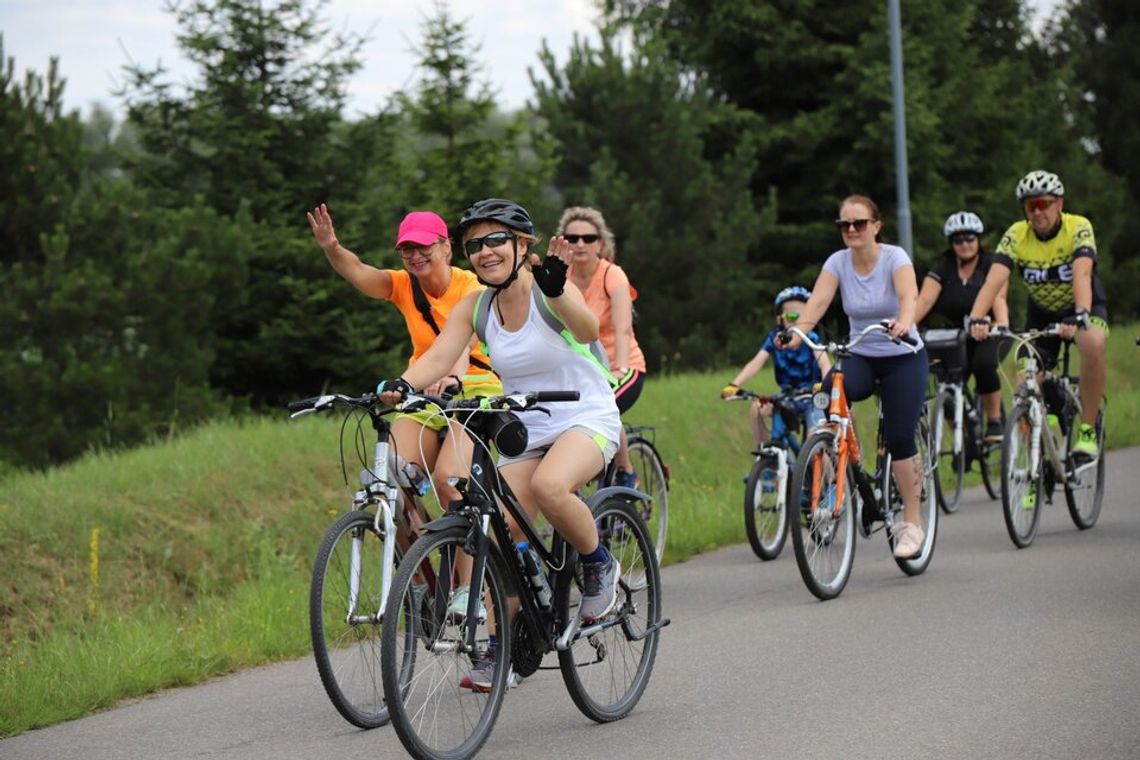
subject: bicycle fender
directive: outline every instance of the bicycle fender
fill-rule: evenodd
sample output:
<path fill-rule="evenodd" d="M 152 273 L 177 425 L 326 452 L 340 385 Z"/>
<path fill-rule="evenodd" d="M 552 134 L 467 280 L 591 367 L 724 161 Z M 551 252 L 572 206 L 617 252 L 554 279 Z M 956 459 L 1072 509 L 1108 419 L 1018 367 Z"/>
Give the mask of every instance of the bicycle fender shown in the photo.
<path fill-rule="evenodd" d="M 609 486 L 598 490 L 588 498 L 586 503 L 591 509 L 600 504 L 607 498 L 611 496 L 619 496 L 624 497 L 628 501 L 633 501 L 637 500 L 652 503 L 652 497 L 647 493 L 631 488 L 619 486 Z"/>
<path fill-rule="evenodd" d="M 439 532 L 455 527 L 469 527 L 471 523 L 469 519 L 465 516 L 460 514 L 446 514 L 422 526 L 422 532 L 426 533 Z"/>

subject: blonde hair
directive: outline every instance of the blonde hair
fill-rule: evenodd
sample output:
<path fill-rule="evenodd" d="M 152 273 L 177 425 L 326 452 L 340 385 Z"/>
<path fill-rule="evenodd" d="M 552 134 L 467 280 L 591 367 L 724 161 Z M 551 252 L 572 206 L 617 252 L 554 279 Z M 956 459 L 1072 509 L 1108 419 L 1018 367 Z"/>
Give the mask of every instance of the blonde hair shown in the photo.
<path fill-rule="evenodd" d="M 597 229 L 603 244 L 599 256 L 613 263 L 616 254 L 615 239 L 613 232 L 609 229 L 601 212 L 594 207 L 566 207 L 557 226 L 556 235 L 563 235 L 568 224 L 575 221 L 583 221 L 589 223 Z"/>

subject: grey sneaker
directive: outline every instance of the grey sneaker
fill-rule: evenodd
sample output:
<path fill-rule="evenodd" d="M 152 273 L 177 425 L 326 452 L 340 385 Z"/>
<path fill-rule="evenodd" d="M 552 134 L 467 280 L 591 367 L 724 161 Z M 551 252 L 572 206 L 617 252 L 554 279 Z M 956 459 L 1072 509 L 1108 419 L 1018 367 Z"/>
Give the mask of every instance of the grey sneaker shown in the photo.
<path fill-rule="evenodd" d="M 579 615 L 583 622 L 591 623 L 607 615 L 614 608 L 617 598 L 617 587 L 621 572 L 620 563 L 611 556 L 606 562 L 596 563 L 583 562 L 584 590 L 579 609 Z"/>
<path fill-rule="evenodd" d="M 470 675 L 464 676 L 460 679 L 459 687 L 485 693 L 490 691 L 493 683 L 496 649 L 488 648 L 483 655 L 473 666 Z M 519 685 L 523 679 L 514 673 L 513 668 L 509 669 L 507 679 L 507 689 L 513 688 Z"/>
<path fill-rule="evenodd" d="M 469 587 L 465 587 L 457 589 L 451 601 L 448 605 L 447 610 L 448 621 L 455 624 L 462 623 L 467 613 L 469 597 Z M 480 623 L 485 622 L 487 614 L 485 607 L 480 599 L 477 610 L 478 619 Z"/>

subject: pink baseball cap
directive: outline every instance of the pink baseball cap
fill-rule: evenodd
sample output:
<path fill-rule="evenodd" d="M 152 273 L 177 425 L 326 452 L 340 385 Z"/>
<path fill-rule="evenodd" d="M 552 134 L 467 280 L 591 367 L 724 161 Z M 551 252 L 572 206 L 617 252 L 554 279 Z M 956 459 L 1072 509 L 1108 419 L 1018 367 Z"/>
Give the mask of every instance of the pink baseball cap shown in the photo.
<path fill-rule="evenodd" d="M 396 243 L 397 247 L 406 243 L 412 243 L 425 246 L 433 244 L 441 238 L 449 238 L 447 226 L 442 218 L 434 212 L 426 211 L 412 211 L 405 216 L 399 227 Z"/>

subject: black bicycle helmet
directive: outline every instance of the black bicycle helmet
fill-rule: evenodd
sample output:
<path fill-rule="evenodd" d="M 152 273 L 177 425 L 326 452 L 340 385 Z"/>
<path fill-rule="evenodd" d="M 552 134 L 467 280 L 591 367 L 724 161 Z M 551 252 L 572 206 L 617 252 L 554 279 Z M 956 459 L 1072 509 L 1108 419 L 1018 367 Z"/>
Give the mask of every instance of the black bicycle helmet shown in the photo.
<path fill-rule="evenodd" d="M 535 237 L 535 227 L 527 210 L 516 202 L 504 199 L 490 198 L 478 201 L 465 210 L 458 224 L 458 236 L 461 238 L 466 229 L 479 222 L 490 221 L 498 222 L 511 229 L 529 236 Z"/>

